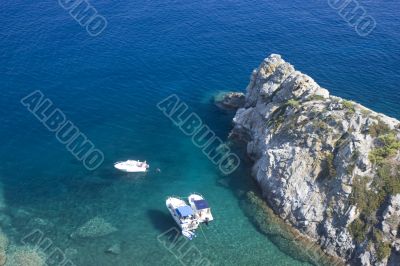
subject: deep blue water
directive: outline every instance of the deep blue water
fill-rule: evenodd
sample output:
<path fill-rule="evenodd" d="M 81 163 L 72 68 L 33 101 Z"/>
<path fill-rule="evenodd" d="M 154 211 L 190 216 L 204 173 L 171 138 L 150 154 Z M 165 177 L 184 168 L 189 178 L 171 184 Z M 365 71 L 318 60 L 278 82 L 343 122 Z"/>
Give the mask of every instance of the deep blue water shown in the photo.
<path fill-rule="evenodd" d="M 212 204 L 217 220 L 192 243 L 215 265 L 305 265 L 274 244 L 254 227 L 241 208 L 242 194 L 253 187 L 246 162 L 231 176 L 222 176 L 216 167 L 156 107 L 156 103 L 174 92 L 187 103 L 220 138 L 225 139 L 230 129 L 232 114 L 217 110 L 209 100 L 219 90 L 245 90 L 252 69 L 271 53 L 278 53 L 335 95 L 355 100 L 377 111 L 400 119 L 400 5 L 398 1 L 358 1 L 377 22 L 375 30 L 366 37 L 361 37 L 324 1 L 277 0 L 269 1 L 94 1 L 90 2 L 108 22 L 107 28 L 98 36 L 92 37 L 55 0 L 37 1 L 3 0 L 0 4 L 0 86 L 1 92 L 0 173 L 5 205 L 4 214 L 11 217 L 11 223 L 2 222 L 2 227 L 18 246 L 20 237 L 36 228 L 43 230 L 59 247 L 78 250 L 72 259 L 76 265 L 178 265 L 179 261 L 157 241 L 157 236 L 174 225 L 164 206 L 165 197 L 172 194 L 184 196 L 193 191 L 202 192 Z M 41 90 L 105 154 L 105 162 L 95 171 L 87 171 L 26 108 L 20 104 L 20 99 L 34 90 Z M 69 237 L 78 226 L 96 216 L 101 216 L 118 228 L 117 233 L 96 239 L 78 240 Z M 134 176 L 115 172 L 112 162 L 129 158 L 147 159 L 153 169 L 160 168 L 162 173 L 151 171 L 145 176 Z M 103 251 L 116 242 L 121 245 L 121 255 L 107 255 Z M 35 223 L 35 218 L 44 219 L 44 223 Z"/>

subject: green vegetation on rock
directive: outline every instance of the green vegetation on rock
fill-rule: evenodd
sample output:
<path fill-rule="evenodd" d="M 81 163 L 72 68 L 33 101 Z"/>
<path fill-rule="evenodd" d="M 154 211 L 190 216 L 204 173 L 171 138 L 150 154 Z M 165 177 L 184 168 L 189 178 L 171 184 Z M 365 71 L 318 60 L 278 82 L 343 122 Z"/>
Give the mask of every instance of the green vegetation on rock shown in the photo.
<path fill-rule="evenodd" d="M 356 176 L 353 181 L 353 188 L 352 193 L 350 197 L 350 203 L 357 206 L 361 213 L 360 218 L 364 220 L 367 224 L 372 225 L 376 222 L 376 212 L 383 202 L 385 198 L 385 194 L 382 188 L 377 188 L 374 180 L 369 188 L 368 185 L 371 181 L 369 177 L 363 176 Z"/>
<path fill-rule="evenodd" d="M 361 243 L 365 240 L 367 232 L 366 224 L 361 220 L 362 219 L 357 218 L 350 224 L 349 229 L 350 232 L 356 241 L 357 243 Z"/>
<path fill-rule="evenodd" d="M 370 152 L 369 157 L 370 161 L 374 163 L 379 165 L 383 164 L 385 160 L 397 154 L 397 153 L 400 148 L 400 142 L 394 132 L 390 132 L 390 133 L 378 137 L 377 141 L 378 143 L 377 147 Z"/>
<path fill-rule="evenodd" d="M 376 250 L 377 256 L 380 261 L 390 256 L 391 252 L 391 245 L 383 240 L 383 235 L 382 231 L 378 229 L 374 229 L 373 234 L 373 240 L 375 244 L 376 242 Z"/>
<path fill-rule="evenodd" d="M 310 97 L 309 98 L 310 101 L 322 101 L 326 99 L 321 95 L 317 95 L 315 94 Z"/>
<path fill-rule="evenodd" d="M 271 115 L 271 117 L 267 124 L 268 127 L 272 125 L 272 124 L 274 125 L 274 129 L 277 130 L 285 120 L 285 113 L 288 105 L 285 104 L 277 108 Z"/>
<path fill-rule="evenodd" d="M 357 151 L 354 151 L 351 157 L 351 160 L 348 167 L 347 168 L 347 173 L 348 175 L 352 175 L 356 166 L 356 163 L 360 155 L 360 152 L 356 150 Z"/>
<path fill-rule="evenodd" d="M 320 119 L 314 119 L 313 122 L 312 121 L 314 127 L 317 132 L 322 133 L 324 131 L 328 130 L 329 128 L 327 124 L 327 123 Z"/>
<path fill-rule="evenodd" d="M 372 137 L 376 137 L 384 135 L 390 133 L 391 131 L 390 127 L 385 123 L 379 119 L 378 118 L 378 123 L 376 123 L 372 124 L 369 128 L 369 133 Z"/>
<path fill-rule="evenodd" d="M 328 177 L 331 178 L 335 177 L 337 173 L 334 164 L 334 154 L 332 153 L 328 153 L 326 156 L 327 169 Z"/>
<path fill-rule="evenodd" d="M 372 112 L 369 110 L 364 108 L 362 109 L 361 110 L 361 114 L 363 114 L 365 116 L 369 116 Z"/>
<path fill-rule="evenodd" d="M 334 154 L 329 152 L 325 154 L 325 158 L 322 159 L 321 164 L 321 171 L 318 176 L 317 179 L 320 180 L 330 180 L 334 178 L 337 174 L 336 167 L 335 169 L 334 162 Z"/>
<path fill-rule="evenodd" d="M 378 259 L 382 260 L 386 258 L 390 255 L 391 249 L 390 244 L 383 241 L 383 233 L 378 227 L 377 211 L 382 208 L 386 199 L 390 196 L 400 193 L 400 164 L 394 158 L 398 153 L 400 149 L 400 143 L 395 130 L 391 130 L 388 125 L 378 119 L 378 122 L 370 126 L 369 131 L 370 135 L 376 138 L 375 143 L 375 147 L 370 151 L 369 156 L 370 161 L 376 166 L 377 172 L 376 177 L 356 176 L 353 181 L 353 189 L 350 198 L 350 203 L 357 206 L 360 211 L 360 217 L 353 221 L 349 228 L 349 230 L 357 243 L 360 243 L 367 239 L 375 246 Z"/>
<path fill-rule="evenodd" d="M 378 172 L 379 180 L 381 184 L 380 185 L 385 192 L 387 194 L 392 195 L 399 194 L 400 192 L 400 165 L 393 165 L 393 163 L 389 162 L 385 162 L 378 168 Z"/>
<path fill-rule="evenodd" d="M 348 113 L 353 114 L 355 111 L 355 107 L 353 102 L 347 100 L 343 100 L 342 105 L 343 103 L 344 108 L 346 108 L 347 109 Z"/>
<path fill-rule="evenodd" d="M 291 99 L 287 101 L 287 105 L 288 105 L 294 108 L 298 108 L 300 107 L 300 103 L 299 101 L 294 99 Z"/>

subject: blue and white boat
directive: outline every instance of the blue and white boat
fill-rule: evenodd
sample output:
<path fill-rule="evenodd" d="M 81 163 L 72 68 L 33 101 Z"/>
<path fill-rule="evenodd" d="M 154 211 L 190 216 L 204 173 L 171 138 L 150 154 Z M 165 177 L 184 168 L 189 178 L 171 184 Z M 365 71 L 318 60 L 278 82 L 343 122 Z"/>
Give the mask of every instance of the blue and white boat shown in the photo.
<path fill-rule="evenodd" d="M 211 214 L 211 209 L 208 203 L 204 198 L 204 197 L 198 194 L 192 193 L 194 194 L 189 195 L 188 200 L 191 207 L 195 213 L 196 217 L 197 220 L 201 223 L 206 223 L 208 226 L 208 222 L 209 222 L 213 220 L 212 212 Z"/>
<path fill-rule="evenodd" d="M 192 238 L 196 236 L 194 232 L 199 226 L 199 222 L 196 217 L 194 210 L 188 205 L 187 205 L 185 201 L 179 198 L 175 197 L 168 197 L 166 201 L 166 205 L 172 216 L 175 221 L 181 229 L 183 235 L 191 240 Z"/>

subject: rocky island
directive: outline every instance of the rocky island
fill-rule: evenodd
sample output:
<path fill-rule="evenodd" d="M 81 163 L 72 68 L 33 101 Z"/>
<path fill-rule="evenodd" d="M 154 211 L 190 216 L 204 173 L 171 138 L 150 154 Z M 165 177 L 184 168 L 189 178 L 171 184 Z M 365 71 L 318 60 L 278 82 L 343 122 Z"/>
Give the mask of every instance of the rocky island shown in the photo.
<path fill-rule="evenodd" d="M 400 223 L 400 121 L 371 110 L 357 103 L 330 95 L 329 91 L 321 87 L 310 77 L 298 71 L 278 55 L 273 54 L 264 60 L 252 74 L 243 103 L 237 111 L 233 120 L 234 126 L 230 138 L 246 141 L 248 155 L 254 162 L 252 173 L 262 189 L 263 196 L 268 204 L 279 217 L 315 242 L 329 255 L 341 258 L 344 263 L 354 265 L 399 265 L 400 247 L 399 227 Z"/>

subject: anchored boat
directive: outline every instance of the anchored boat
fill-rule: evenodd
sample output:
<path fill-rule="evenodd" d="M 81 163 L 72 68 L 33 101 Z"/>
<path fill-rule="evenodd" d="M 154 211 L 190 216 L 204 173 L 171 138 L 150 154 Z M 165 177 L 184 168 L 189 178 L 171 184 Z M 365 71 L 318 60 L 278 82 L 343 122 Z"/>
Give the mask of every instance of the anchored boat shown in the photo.
<path fill-rule="evenodd" d="M 129 160 L 121 162 L 116 162 L 114 165 L 115 168 L 122 171 L 129 172 L 145 172 L 148 170 L 149 166 L 146 162 L 147 161 L 142 162 L 135 160 Z"/>
<path fill-rule="evenodd" d="M 191 240 L 192 238 L 196 236 L 193 231 L 199 227 L 199 223 L 196 217 L 195 213 L 191 207 L 187 205 L 185 201 L 179 198 L 175 197 L 168 197 L 166 201 L 166 205 L 172 216 L 175 221 L 181 229 L 183 235 Z"/>
<path fill-rule="evenodd" d="M 189 196 L 188 199 L 189 202 L 191 207 L 194 211 L 196 215 L 197 220 L 201 223 L 205 222 L 208 226 L 208 222 L 213 220 L 213 217 L 208 202 L 201 195 L 197 194 L 194 193 Z"/>

